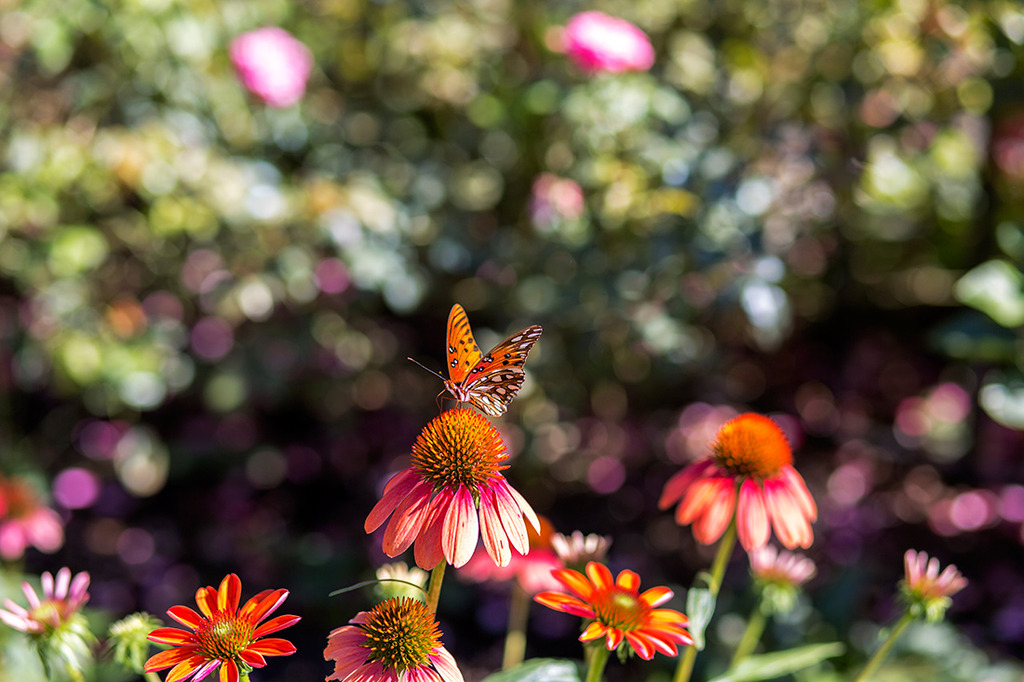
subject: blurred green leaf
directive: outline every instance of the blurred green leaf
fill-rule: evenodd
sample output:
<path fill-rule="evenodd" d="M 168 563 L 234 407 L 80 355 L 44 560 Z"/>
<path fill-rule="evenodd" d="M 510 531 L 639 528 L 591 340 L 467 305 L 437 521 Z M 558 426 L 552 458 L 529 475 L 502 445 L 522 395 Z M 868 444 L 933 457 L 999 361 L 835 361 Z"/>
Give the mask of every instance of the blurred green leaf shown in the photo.
<path fill-rule="evenodd" d="M 1024 325 L 1024 274 L 1008 262 L 1001 260 L 990 260 L 969 271 L 955 284 L 955 294 L 958 300 L 984 312 L 1004 327 L 1013 328 Z"/>
<path fill-rule="evenodd" d="M 578 664 L 574 661 L 562 659 L 531 659 L 514 668 L 489 675 L 481 682 L 579 682 L 582 678 L 579 673 Z"/>
<path fill-rule="evenodd" d="M 818 664 L 828 659 L 842 655 L 846 648 L 842 643 L 833 643 L 809 645 L 784 651 L 748 657 L 732 670 L 721 676 L 714 678 L 709 682 L 753 682 L 777 678 Z"/>

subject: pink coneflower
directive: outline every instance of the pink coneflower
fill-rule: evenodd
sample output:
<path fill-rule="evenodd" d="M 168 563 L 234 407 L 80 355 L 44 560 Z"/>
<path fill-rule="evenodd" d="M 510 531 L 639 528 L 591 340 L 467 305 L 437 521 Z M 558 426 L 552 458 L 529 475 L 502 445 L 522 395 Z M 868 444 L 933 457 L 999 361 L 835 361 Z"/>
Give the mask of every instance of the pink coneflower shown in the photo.
<path fill-rule="evenodd" d="M 195 682 L 204 679 L 220 666 L 219 682 L 239 682 L 241 669 L 260 668 L 266 665 L 266 657 L 293 654 L 296 650 L 289 640 L 263 637 L 295 624 L 301 618 L 293 615 L 278 616 L 264 623 L 264 619 L 281 605 L 289 594 L 286 589 L 265 590 L 252 597 L 239 609 L 241 582 L 236 574 L 228 574 L 216 589 L 211 586 L 200 588 L 195 595 L 201 614 L 183 605 L 172 606 L 166 614 L 189 629 L 157 628 L 147 638 L 156 643 L 173 645 L 173 648 L 154 655 L 144 664 L 146 673 L 172 668 L 165 682 L 174 682 L 191 678 Z"/>
<path fill-rule="evenodd" d="M 721 537 L 735 514 L 740 542 L 747 552 L 766 545 L 773 527 L 780 541 L 788 548 L 809 547 L 813 540 L 811 524 L 817 518 L 817 509 L 803 479 L 792 466 L 792 453 L 784 434 L 772 419 L 748 412 L 723 424 L 711 446 L 710 455 L 676 474 L 666 483 L 659 502 L 659 508 L 665 509 L 679 502 L 675 515 L 678 524 L 693 524 L 694 536 L 700 543 L 711 544 Z"/>
<path fill-rule="evenodd" d="M 559 559 L 569 568 L 582 570 L 589 561 L 603 562 L 611 545 L 611 537 L 590 534 L 585 536 L 577 529 L 569 537 L 556 532 L 551 539 L 552 547 Z"/>
<path fill-rule="evenodd" d="M 324 654 L 325 660 L 334 661 L 336 670 L 325 679 L 343 682 L 463 682 L 463 677 L 453 658 L 441 643 L 441 632 L 433 615 L 423 602 L 407 597 L 389 599 L 378 604 L 368 612 L 360 612 L 350 620 L 350 624 L 336 629 L 330 633 Z"/>
<path fill-rule="evenodd" d="M 61 628 L 86 604 L 89 598 L 88 588 L 90 580 L 89 574 L 85 572 L 79 573 L 73 577 L 69 568 L 65 567 L 59 570 L 55 579 L 48 571 L 41 574 L 42 600 L 28 582 L 22 583 L 22 589 L 29 606 L 27 610 L 9 599 L 4 600 L 5 609 L 0 609 L 0 619 L 11 627 L 30 634 L 50 633 Z"/>
<path fill-rule="evenodd" d="M 531 596 L 545 590 L 558 590 L 562 584 L 552 576 L 552 570 L 565 567 L 552 548 L 553 527 L 547 519 L 540 515 L 541 530 L 538 534 L 532 527 L 527 527 L 530 549 L 529 553 L 525 555 L 515 552 L 507 566 L 499 566 L 479 547 L 468 563 L 460 569 L 459 574 L 467 579 L 477 582 L 491 581 L 500 583 L 515 579 L 525 593 Z"/>
<path fill-rule="evenodd" d="M 564 28 L 562 36 L 562 46 L 567 56 L 582 70 L 590 72 L 604 72 L 647 71 L 655 62 L 655 53 L 648 37 L 642 30 L 628 21 L 596 11 L 586 11 L 573 16 Z"/>
<path fill-rule="evenodd" d="M 393 477 L 386 486 L 380 500 L 371 511 L 364 524 L 367 533 L 373 532 L 391 517 L 381 545 L 388 556 L 397 556 L 415 542 L 415 561 L 422 568 L 431 570 L 444 560 L 456 567 L 466 564 L 472 556 L 481 535 L 488 555 L 500 566 L 507 566 L 512 557 L 511 547 L 523 555 L 530 551 L 524 515 L 536 529 L 540 526 L 536 514 L 522 496 L 509 485 L 501 473 L 509 456 L 499 433 L 482 414 L 466 409 L 454 409 L 443 413 L 424 428 L 413 445 L 410 466 Z"/>
<path fill-rule="evenodd" d="M 752 550 L 749 554 L 750 570 L 756 587 L 762 595 L 762 603 L 775 613 L 789 613 L 795 606 L 800 587 L 817 573 L 814 562 L 808 558 L 784 551 L 779 551 L 773 546 L 768 545 Z"/>
<path fill-rule="evenodd" d="M 669 656 L 678 655 L 677 645 L 690 645 L 694 643 L 686 628 L 689 619 L 678 610 L 654 608 L 672 598 L 673 592 L 666 587 L 656 587 L 639 594 L 640 578 L 634 571 L 622 570 L 614 581 L 608 568 L 596 562 L 590 562 L 586 568 L 586 575 L 570 569 L 557 569 L 553 575 L 572 593 L 546 592 L 536 595 L 535 601 L 551 608 L 569 613 L 591 621 L 579 638 L 583 642 L 604 638 L 607 650 L 614 651 L 625 641 L 643 659 L 650 660 L 657 651 Z"/>
<path fill-rule="evenodd" d="M 21 479 L 14 478 L 0 481 L 0 497 L 6 506 L 6 513 L 0 520 L 0 557 L 6 560 L 13 560 L 22 557 L 27 546 L 33 546 L 43 552 L 50 553 L 54 552 L 62 546 L 64 539 L 62 522 L 57 512 L 45 505 L 41 497 L 29 483 Z"/>
<path fill-rule="evenodd" d="M 954 565 L 949 565 L 940 573 L 940 564 L 937 558 L 931 558 L 924 552 L 918 552 L 911 549 L 904 554 L 905 577 L 901 584 L 901 595 L 915 617 L 923 616 L 930 622 L 940 622 L 952 602 L 951 596 L 962 590 L 968 582 Z"/>

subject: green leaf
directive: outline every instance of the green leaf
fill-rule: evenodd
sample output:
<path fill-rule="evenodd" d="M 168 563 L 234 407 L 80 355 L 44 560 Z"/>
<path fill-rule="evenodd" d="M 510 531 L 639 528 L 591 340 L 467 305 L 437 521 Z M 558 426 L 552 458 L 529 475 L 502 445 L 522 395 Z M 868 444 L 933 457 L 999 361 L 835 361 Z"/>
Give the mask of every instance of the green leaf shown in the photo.
<path fill-rule="evenodd" d="M 531 659 L 512 669 L 495 673 L 485 678 L 482 682 L 580 682 L 582 678 L 579 674 L 577 662 L 565 659 Z"/>
<path fill-rule="evenodd" d="M 964 275 L 956 284 L 954 290 L 956 296 L 961 302 L 984 312 L 1001 325 L 1008 328 L 1015 328 L 1024 324 L 1024 274 L 1008 262 L 1001 260 L 991 260 L 976 267 Z"/>
<path fill-rule="evenodd" d="M 748 657 L 735 667 L 723 675 L 715 678 L 709 682 L 751 682 L 774 679 L 815 665 L 827 659 L 841 655 L 845 650 L 845 646 L 840 642 L 809 645 L 784 651 Z"/>

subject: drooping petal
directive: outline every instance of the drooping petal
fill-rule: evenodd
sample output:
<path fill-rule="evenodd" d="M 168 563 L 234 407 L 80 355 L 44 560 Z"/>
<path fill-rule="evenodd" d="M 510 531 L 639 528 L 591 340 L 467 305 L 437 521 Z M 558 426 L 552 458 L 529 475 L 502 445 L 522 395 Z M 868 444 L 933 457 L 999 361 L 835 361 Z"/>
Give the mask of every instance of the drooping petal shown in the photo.
<path fill-rule="evenodd" d="M 408 467 L 391 478 L 384 488 L 381 498 L 368 515 L 364 524 L 364 528 L 367 533 L 372 533 L 387 519 L 417 482 L 422 479 L 421 474 Z"/>
<path fill-rule="evenodd" d="M 469 561 L 475 549 L 479 535 L 479 525 L 478 516 L 471 493 L 464 485 L 460 485 L 453 497 L 452 504 L 447 511 L 442 529 L 442 545 L 446 559 L 453 567 L 460 567 Z"/>
<path fill-rule="evenodd" d="M 194 680 L 200 680 L 205 677 L 204 670 L 208 671 L 212 669 L 211 664 L 204 655 L 193 655 L 176 665 L 167 673 L 166 682 L 176 682 L 194 675 Z M 211 663 L 220 663 L 216 660 Z"/>
<path fill-rule="evenodd" d="M 606 636 L 609 630 L 609 628 L 604 624 L 596 621 L 589 624 L 588 625 L 580 636 L 578 641 L 591 641 Z"/>
<path fill-rule="evenodd" d="M 704 459 L 683 469 L 675 474 L 666 482 L 658 503 L 658 508 L 664 510 L 680 500 L 689 487 L 694 481 L 703 476 L 709 467 L 713 466 L 712 460 Z"/>
<path fill-rule="evenodd" d="M 267 663 L 265 658 L 259 653 L 254 651 L 250 648 L 248 648 L 239 653 L 239 657 L 247 664 L 251 667 L 256 668 L 264 667 Z"/>
<path fill-rule="evenodd" d="M 799 546 L 804 548 L 809 547 L 813 539 L 810 526 L 799 505 L 793 498 L 787 486 L 779 481 L 765 480 L 764 485 L 766 506 L 772 523 L 780 542 L 789 550 Z"/>
<path fill-rule="evenodd" d="M 607 627 L 606 640 L 606 645 L 609 651 L 615 650 L 622 642 L 624 633 L 621 629 L 614 627 Z"/>
<path fill-rule="evenodd" d="M 479 511 L 479 521 L 480 533 L 486 550 L 497 566 L 502 567 L 508 566 L 511 559 L 511 551 L 508 537 L 501 522 L 494 498 L 494 493 L 487 489 L 482 489 Z"/>
<path fill-rule="evenodd" d="M 535 531 L 539 534 L 541 531 L 541 526 L 539 518 L 530 505 L 518 491 L 510 485 L 506 485 L 507 490 L 515 500 L 527 521 L 532 525 Z"/>
<path fill-rule="evenodd" d="M 234 660 L 225 660 L 222 664 L 219 676 L 220 682 L 239 682 L 239 673 L 238 668 Z"/>
<path fill-rule="evenodd" d="M 414 554 L 416 565 L 425 570 L 431 570 L 445 559 L 444 551 L 442 545 L 442 531 L 446 514 L 451 502 L 451 491 L 443 490 L 431 500 L 424 523 L 424 529 L 416 540 Z"/>
<path fill-rule="evenodd" d="M 518 502 L 511 492 L 507 483 L 502 479 L 491 487 L 494 495 L 494 503 L 504 529 L 511 545 L 521 554 L 525 555 L 530 551 L 529 538 L 524 520 L 524 514 Z"/>
<path fill-rule="evenodd" d="M 193 674 L 192 682 L 199 682 L 207 677 L 219 667 L 221 663 L 221 659 L 213 659 L 208 661 L 196 670 Z"/>
<path fill-rule="evenodd" d="M 394 557 L 403 552 L 411 545 L 422 531 L 424 521 L 432 490 L 432 485 L 420 479 L 412 488 L 406 496 L 396 507 L 386 530 L 382 543 L 382 548 L 389 556 Z"/>
<path fill-rule="evenodd" d="M 737 514 L 737 527 L 739 540 L 743 548 L 748 552 L 766 545 L 770 536 L 770 526 L 763 493 L 760 486 L 752 480 L 748 479 L 742 483 L 739 495 Z"/>
<path fill-rule="evenodd" d="M 676 509 L 675 518 L 680 525 L 688 525 L 706 512 L 708 505 L 725 494 L 732 494 L 733 482 L 731 478 L 717 476 L 704 478 L 694 482 L 689 488 L 681 503 Z"/>
<path fill-rule="evenodd" d="M 810 493 L 802 476 L 791 466 L 785 466 L 780 469 L 779 476 L 786 482 L 786 486 L 801 509 L 808 520 L 814 522 L 817 518 L 817 508 L 813 498 Z"/>
<path fill-rule="evenodd" d="M 428 656 L 444 682 L 464 682 L 463 676 L 451 654 L 442 646 L 437 648 Z"/>

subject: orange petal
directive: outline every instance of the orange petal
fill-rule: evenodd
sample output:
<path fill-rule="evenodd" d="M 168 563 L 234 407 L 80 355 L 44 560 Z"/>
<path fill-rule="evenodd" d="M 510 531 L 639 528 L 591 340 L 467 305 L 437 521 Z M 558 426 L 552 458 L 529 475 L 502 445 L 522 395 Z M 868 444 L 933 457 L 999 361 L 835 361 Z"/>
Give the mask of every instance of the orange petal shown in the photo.
<path fill-rule="evenodd" d="M 239 682 L 239 672 L 236 663 L 232 660 L 224 660 L 222 664 L 219 675 L 220 682 Z"/>
<path fill-rule="evenodd" d="M 180 629 L 164 627 L 153 630 L 146 638 L 155 643 L 166 644 L 177 646 L 195 643 L 194 634 Z"/>
<path fill-rule="evenodd" d="M 654 657 L 655 649 L 653 645 L 642 635 L 635 631 L 625 633 L 625 637 L 635 652 L 644 660 L 649 660 Z"/>
<path fill-rule="evenodd" d="M 180 623 L 194 630 L 205 622 L 205 619 L 193 610 L 185 606 L 177 605 L 168 609 L 167 614 Z"/>
<path fill-rule="evenodd" d="M 605 636 L 608 632 L 609 628 L 605 625 L 596 621 L 589 624 L 579 638 L 579 641 L 591 641 Z"/>
<path fill-rule="evenodd" d="M 620 572 L 616 579 L 616 585 L 624 589 L 634 593 L 638 591 L 640 583 L 640 578 L 635 572 L 627 569 Z"/>
<path fill-rule="evenodd" d="M 594 585 L 589 581 L 587 577 L 577 571 L 570 569 L 556 569 L 552 571 L 552 576 L 572 592 L 585 601 L 590 601 L 594 594 Z"/>
<path fill-rule="evenodd" d="M 177 682 L 177 680 L 185 679 L 204 667 L 212 663 L 203 655 L 194 655 L 179 663 L 169 671 L 166 678 L 166 682 Z"/>
<path fill-rule="evenodd" d="M 603 592 L 612 587 L 614 583 L 612 575 L 610 571 L 607 567 L 600 563 L 591 561 L 587 565 L 585 569 L 587 574 L 594 586 L 596 592 Z"/>
<path fill-rule="evenodd" d="M 232 573 L 224 577 L 217 592 L 217 607 L 219 611 L 236 614 L 240 600 L 241 588 L 240 580 L 236 574 Z"/>
<path fill-rule="evenodd" d="M 178 664 L 187 659 L 197 654 L 197 648 L 193 646 L 182 646 L 157 653 L 146 661 L 144 668 L 145 672 L 154 672 L 162 670 Z"/>
<path fill-rule="evenodd" d="M 276 638 L 268 638 L 256 641 L 246 648 L 247 650 L 255 652 L 265 656 L 272 656 L 289 655 L 295 653 L 296 647 L 288 640 Z"/>
<path fill-rule="evenodd" d="M 212 617 L 216 611 L 217 597 L 217 592 L 212 586 L 198 588 L 195 599 L 198 606 L 202 614 L 208 618 Z"/>
<path fill-rule="evenodd" d="M 654 607 L 659 605 L 671 599 L 674 593 L 669 587 L 660 586 L 648 589 L 640 595 L 639 599 L 649 606 Z"/>
<path fill-rule="evenodd" d="M 296 623 L 301 619 L 299 616 L 291 615 L 281 615 L 270 620 L 258 627 L 253 634 L 253 639 L 257 639 L 291 626 Z"/>

